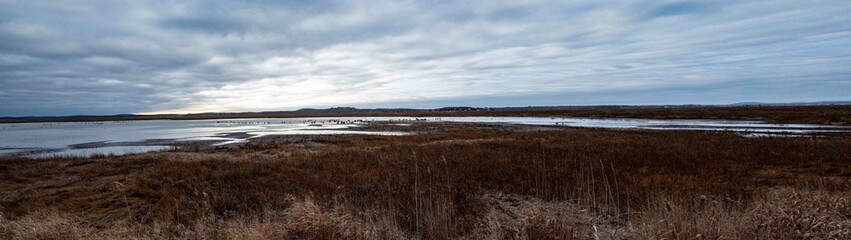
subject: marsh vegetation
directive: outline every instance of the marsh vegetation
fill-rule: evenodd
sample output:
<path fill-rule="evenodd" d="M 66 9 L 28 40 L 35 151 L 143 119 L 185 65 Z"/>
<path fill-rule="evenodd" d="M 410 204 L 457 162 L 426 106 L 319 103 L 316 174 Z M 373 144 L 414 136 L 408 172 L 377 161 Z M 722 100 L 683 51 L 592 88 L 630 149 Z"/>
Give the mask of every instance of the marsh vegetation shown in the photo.
<path fill-rule="evenodd" d="M 374 125 L 370 129 L 412 128 L 422 133 L 404 136 L 339 135 L 335 136 L 268 136 L 229 149 L 200 147 L 134 155 L 44 159 L 8 158 L 0 160 L 0 236 L 6 239 L 29 238 L 163 238 L 284 239 L 444 239 L 448 238 L 529 239 L 726 239 L 851 238 L 851 138 L 845 136 L 802 138 L 747 138 L 731 133 L 667 131 L 581 129 L 450 123 L 415 123 L 410 126 Z"/>

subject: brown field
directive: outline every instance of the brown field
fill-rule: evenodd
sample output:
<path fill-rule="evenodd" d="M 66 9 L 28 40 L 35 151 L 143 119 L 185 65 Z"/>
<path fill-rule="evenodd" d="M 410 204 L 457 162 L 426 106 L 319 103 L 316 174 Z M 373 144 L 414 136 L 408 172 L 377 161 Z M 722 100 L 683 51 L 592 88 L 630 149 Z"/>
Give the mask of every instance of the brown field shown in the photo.
<path fill-rule="evenodd" d="M 851 125 L 851 105 L 827 105 L 825 106 L 778 106 L 702 107 L 661 107 L 657 106 L 635 107 L 605 107 L 567 108 L 547 110 L 540 109 L 534 110 L 512 109 L 505 109 L 473 111 L 410 111 L 359 113 L 309 113 L 289 112 L 267 113 L 238 113 L 196 114 L 173 116 L 144 115 L 121 117 L 108 116 L 98 117 L 57 118 L 1 119 L 0 123 L 43 122 L 115 121 L 122 120 L 149 120 L 162 119 L 185 120 L 242 118 L 282 118 L 305 117 L 356 117 L 379 116 L 403 116 L 418 117 L 441 116 L 542 116 L 612 118 L 688 119 L 712 119 L 753 120 L 780 123 L 801 123 L 835 125 Z"/>
<path fill-rule="evenodd" d="M 730 133 L 671 131 L 636 131 L 419 123 L 412 128 L 425 131 L 411 136 L 337 136 L 269 137 L 236 148 L 220 149 L 197 147 L 176 151 L 120 156 L 98 156 L 90 158 L 0 159 L 0 239 L 101 239 L 105 238 L 266 239 L 663 239 L 851 239 L 851 135 L 811 138 L 746 138 Z M 790 109 L 788 115 L 776 114 L 776 121 L 805 119 Z M 669 116 L 683 110 L 661 110 L 653 116 Z M 812 118 L 847 123 L 847 114 L 837 118 Z M 733 117 L 749 118 L 761 114 L 744 112 Z M 610 115 L 638 117 L 622 111 Z"/>

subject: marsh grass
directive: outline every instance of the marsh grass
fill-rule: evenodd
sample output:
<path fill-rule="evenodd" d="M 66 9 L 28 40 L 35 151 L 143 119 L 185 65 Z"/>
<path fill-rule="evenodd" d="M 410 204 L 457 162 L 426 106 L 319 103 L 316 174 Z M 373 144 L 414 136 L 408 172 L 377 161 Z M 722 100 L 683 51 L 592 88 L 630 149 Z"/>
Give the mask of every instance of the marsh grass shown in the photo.
<path fill-rule="evenodd" d="M 179 151 L 93 158 L 0 159 L 0 238 L 191 238 L 260 239 L 437 239 L 458 238 L 583 239 L 660 238 L 687 239 L 748 238 L 843 238 L 849 236 L 851 209 L 848 202 L 851 190 L 851 139 L 846 137 L 814 138 L 745 138 L 725 133 L 583 130 L 516 131 L 499 128 L 469 130 L 457 129 L 406 136 L 332 136 L 311 138 L 324 144 L 310 145 L 271 140 L 254 142 L 237 149 L 186 149 Z"/>

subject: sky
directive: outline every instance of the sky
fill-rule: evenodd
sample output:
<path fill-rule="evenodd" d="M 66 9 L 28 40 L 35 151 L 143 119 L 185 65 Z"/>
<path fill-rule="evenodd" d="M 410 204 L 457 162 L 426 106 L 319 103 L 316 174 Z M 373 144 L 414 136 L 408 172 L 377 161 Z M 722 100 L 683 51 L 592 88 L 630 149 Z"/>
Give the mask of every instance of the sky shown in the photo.
<path fill-rule="evenodd" d="M 851 101 L 851 0 L 692 1 L 528 1 L 524 0 L 450 1 L 321 1 L 156 1 L 0 0 L 0 116 L 37 116 L 109 114 L 271 111 L 341 106 L 433 108 L 447 106 L 605 105 L 612 104 L 725 104 L 743 102 Z"/>

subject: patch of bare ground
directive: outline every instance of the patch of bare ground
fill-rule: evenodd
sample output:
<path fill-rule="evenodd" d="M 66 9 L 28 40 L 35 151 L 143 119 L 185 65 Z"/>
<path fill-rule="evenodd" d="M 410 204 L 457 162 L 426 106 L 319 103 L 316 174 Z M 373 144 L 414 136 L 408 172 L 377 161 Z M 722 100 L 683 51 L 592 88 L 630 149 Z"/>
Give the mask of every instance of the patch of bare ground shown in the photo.
<path fill-rule="evenodd" d="M 844 136 L 809 138 L 744 138 L 734 134 L 679 131 L 629 131 L 578 129 L 524 131 L 478 126 L 469 129 L 441 124 L 434 127 L 444 130 L 405 136 L 319 136 L 295 138 L 267 138 L 228 148 L 199 148 L 179 151 L 87 158 L 56 158 L 37 160 L 18 158 L 0 158 L 0 239 L 102 239 L 106 238 L 161 239 L 673 239 L 848 239 L 851 226 L 851 138 Z"/>

